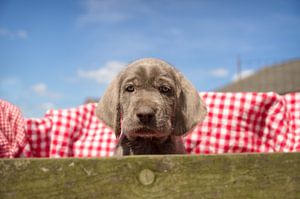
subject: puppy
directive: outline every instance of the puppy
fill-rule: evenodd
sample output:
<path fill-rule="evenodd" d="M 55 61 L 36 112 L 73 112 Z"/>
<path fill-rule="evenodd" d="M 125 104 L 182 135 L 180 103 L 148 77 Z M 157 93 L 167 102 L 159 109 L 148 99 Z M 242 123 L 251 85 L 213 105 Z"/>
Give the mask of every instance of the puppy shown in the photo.
<path fill-rule="evenodd" d="M 109 86 L 100 100 L 97 107 L 97 116 L 109 126 L 113 128 L 119 141 L 116 150 L 117 155 L 163 154 L 182 154 L 186 153 L 182 139 L 182 135 L 189 131 L 197 124 L 203 120 L 206 114 L 206 109 L 196 90 L 189 81 L 169 64 L 162 60 L 151 58 L 144 58 L 131 63 L 122 71 L 118 75 Z"/>

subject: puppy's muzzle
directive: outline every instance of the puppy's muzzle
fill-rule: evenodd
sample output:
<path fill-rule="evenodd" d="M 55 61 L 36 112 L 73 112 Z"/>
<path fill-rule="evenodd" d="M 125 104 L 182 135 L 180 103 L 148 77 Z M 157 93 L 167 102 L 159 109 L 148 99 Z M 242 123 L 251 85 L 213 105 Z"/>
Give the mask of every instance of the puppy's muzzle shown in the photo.
<path fill-rule="evenodd" d="M 155 121 L 156 109 L 152 107 L 148 106 L 140 106 L 142 107 L 138 107 L 136 111 L 136 117 L 139 122 L 143 125 L 148 125 L 154 122 Z"/>

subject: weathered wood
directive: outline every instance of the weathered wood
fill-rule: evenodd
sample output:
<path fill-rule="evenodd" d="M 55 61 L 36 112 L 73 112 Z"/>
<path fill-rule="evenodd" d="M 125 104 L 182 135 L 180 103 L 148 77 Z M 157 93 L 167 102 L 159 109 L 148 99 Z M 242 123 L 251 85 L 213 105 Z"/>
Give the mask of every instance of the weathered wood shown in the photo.
<path fill-rule="evenodd" d="M 209 155 L 187 156 L 174 155 L 170 156 L 141 156 L 114 158 L 84 159 L 71 158 L 67 159 L 0 159 L 0 198 L 90 198 L 181 198 L 231 198 L 280 198 L 291 199 L 300 198 L 300 153 L 275 153 L 273 154 L 249 154 L 227 155 Z"/>

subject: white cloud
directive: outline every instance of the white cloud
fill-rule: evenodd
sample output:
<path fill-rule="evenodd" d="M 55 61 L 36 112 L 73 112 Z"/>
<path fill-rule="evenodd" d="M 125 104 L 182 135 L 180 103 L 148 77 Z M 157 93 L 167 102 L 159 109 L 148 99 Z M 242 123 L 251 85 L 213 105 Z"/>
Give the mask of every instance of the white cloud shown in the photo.
<path fill-rule="evenodd" d="M 27 100 L 26 102 L 24 101 L 20 104 L 18 104 L 18 106 L 22 112 L 23 116 L 26 118 L 38 118 L 43 117 L 48 110 L 52 109 L 56 109 L 58 107 L 52 102 L 34 102 Z"/>
<path fill-rule="evenodd" d="M 0 98 L 3 98 L 11 102 L 15 102 L 21 99 L 24 99 L 22 98 L 24 94 L 25 92 L 26 94 L 26 89 L 24 86 L 24 84 L 20 78 L 15 76 L 2 76 L 4 77 L 0 77 Z"/>
<path fill-rule="evenodd" d="M 124 63 L 117 61 L 109 61 L 102 67 L 98 69 L 94 70 L 79 70 L 78 69 L 77 74 L 80 78 L 84 78 L 88 79 L 93 80 L 101 84 L 106 84 L 110 82 L 120 71 L 125 65 Z"/>
<path fill-rule="evenodd" d="M 0 37 L 2 37 L 12 39 L 26 39 L 28 36 L 28 34 L 26 30 L 22 30 L 14 31 L 4 28 L 0 28 Z"/>
<path fill-rule="evenodd" d="M 17 37 L 24 39 L 25 39 L 29 36 L 28 35 L 27 31 L 24 30 L 20 30 L 16 33 Z"/>
<path fill-rule="evenodd" d="M 33 86 L 32 85 L 32 90 L 36 93 L 40 95 L 45 95 L 47 92 L 47 86 L 43 83 L 39 83 L 37 84 Z"/>
<path fill-rule="evenodd" d="M 85 11 L 85 13 L 81 15 L 78 19 L 78 23 L 81 25 L 90 24 L 88 23 L 107 22 L 119 22 L 124 20 L 129 16 L 125 13 L 121 11 L 119 4 L 123 3 L 115 0 L 106 0 L 102 1 L 94 0 L 85 0 L 83 4 Z"/>
<path fill-rule="evenodd" d="M 0 36 L 9 36 L 10 35 L 10 31 L 6 29 L 2 28 L 0 28 Z"/>
<path fill-rule="evenodd" d="M 143 4 L 141 1 L 135 0 L 84 0 L 83 3 L 84 14 L 80 15 L 77 21 L 78 25 L 84 25 L 88 24 L 105 22 L 114 23 L 121 22 L 129 19 L 136 15 L 136 14 L 141 13 L 146 14 L 151 12 L 151 9 Z"/>
<path fill-rule="evenodd" d="M 38 83 L 32 86 L 28 86 L 21 78 L 12 76 L 8 77 L 0 77 L 0 98 L 2 98 L 17 106 L 21 111 L 24 117 L 42 117 L 47 110 L 57 108 L 56 103 L 63 101 L 63 95 L 49 90 L 45 83 Z"/>
<path fill-rule="evenodd" d="M 229 71 L 227 69 L 223 68 L 217 68 L 212 70 L 211 69 L 210 73 L 213 77 L 224 78 L 222 77 L 227 77 L 229 75 Z"/>
<path fill-rule="evenodd" d="M 0 81 L 0 86 L 6 87 L 7 86 L 14 86 L 20 83 L 20 82 L 19 78 L 15 77 L 3 77 L 5 78 L 1 78 Z"/>
<path fill-rule="evenodd" d="M 47 85 L 43 83 L 38 83 L 34 85 L 31 88 L 34 93 L 40 96 L 54 98 L 60 98 L 61 96 L 61 94 L 55 92 L 49 91 Z"/>
<path fill-rule="evenodd" d="M 40 104 L 38 108 L 42 110 L 41 111 L 45 112 L 46 111 L 50 109 L 55 109 L 55 104 L 51 102 L 46 102 L 41 104 Z"/>
<path fill-rule="evenodd" d="M 243 79 L 248 77 L 252 75 L 253 73 L 254 75 L 254 71 L 249 69 L 245 70 L 241 71 L 242 72 L 238 75 L 239 74 L 234 74 L 234 76 L 232 78 L 233 81 L 238 81 L 239 79 Z"/>

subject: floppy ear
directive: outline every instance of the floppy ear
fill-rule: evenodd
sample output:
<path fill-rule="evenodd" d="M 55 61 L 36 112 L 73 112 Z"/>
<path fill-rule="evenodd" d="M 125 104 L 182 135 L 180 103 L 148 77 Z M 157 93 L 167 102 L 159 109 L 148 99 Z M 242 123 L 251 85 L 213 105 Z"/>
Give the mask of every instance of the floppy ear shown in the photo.
<path fill-rule="evenodd" d="M 177 135 L 182 135 L 186 133 L 196 126 L 198 123 L 203 121 L 207 113 L 205 104 L 204 103 L 200 97 L 199 94 L 192 84 L 181 74 L 177 72 L 180 86 L 177 103 L 176 105 L 176 109 L 177 109 L 174 123 L 174 134 Z"/>
<path fill-rule="evenodd" d="M 105 124 L 114 129 L 116 135 L 118 138 L 121 132 L 121 117 L 119 99 L 120 94 L 119 93 L 120 89 L 119 80 L 119 76 L 118 76 L 111 82 L 104 94 L 101 98 L 99 102 L 96 110 L 96 114 L 99 119 L 105 122 Z"/>

